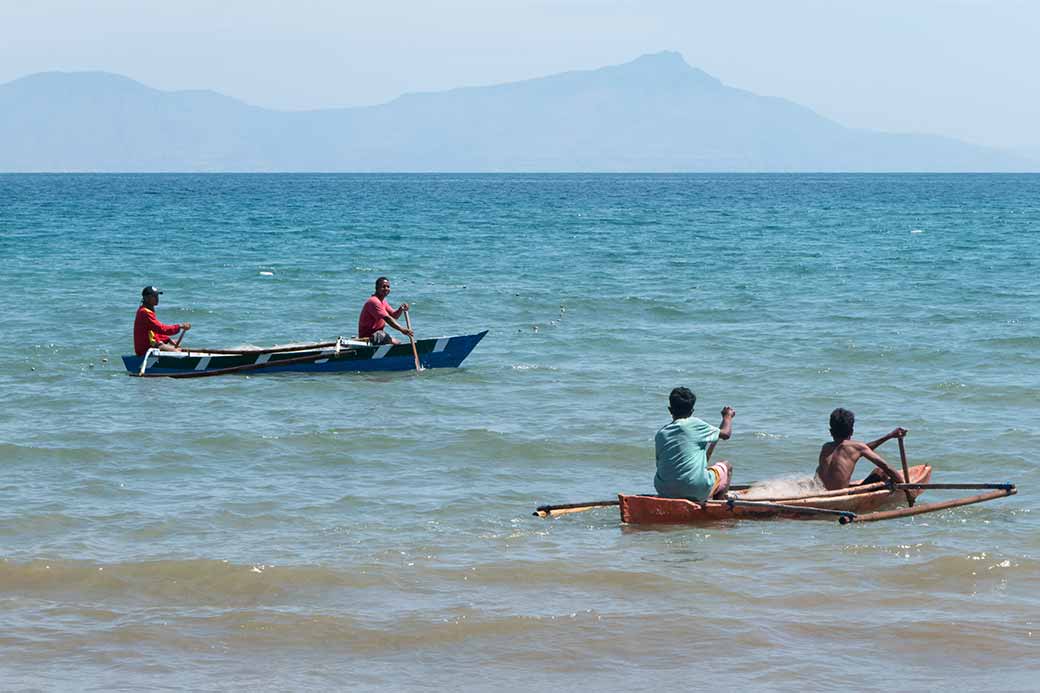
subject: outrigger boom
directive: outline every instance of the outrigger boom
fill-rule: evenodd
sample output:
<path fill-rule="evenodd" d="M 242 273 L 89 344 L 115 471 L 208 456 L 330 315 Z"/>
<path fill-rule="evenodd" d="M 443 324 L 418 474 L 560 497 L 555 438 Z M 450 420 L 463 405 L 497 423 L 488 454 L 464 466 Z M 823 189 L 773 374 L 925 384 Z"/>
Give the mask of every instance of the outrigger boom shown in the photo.
<path fill-rule="evenodd" d="M 870 522 L 910 516 L 977 503 L 1016 494 L 1018 489 L 1012 484 L 965 484 L 961 485 L 951 484 L 939 484 L 944 488 L 958 487 L 965 488 L 978 488 L 997 487 L 999 490 L 964 498 L 885 511 L 839 518 L 839 522 L 843 525 L 858 522 Z M 909 485 L 895 485 L 899 487 Z"/>

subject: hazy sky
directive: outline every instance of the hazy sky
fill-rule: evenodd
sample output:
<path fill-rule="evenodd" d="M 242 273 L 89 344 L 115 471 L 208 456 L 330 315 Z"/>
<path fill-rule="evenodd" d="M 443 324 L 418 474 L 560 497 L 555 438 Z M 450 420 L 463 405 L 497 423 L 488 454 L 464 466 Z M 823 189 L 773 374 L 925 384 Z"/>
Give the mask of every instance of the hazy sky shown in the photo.
<path fill-rule="evenodd" d="M 0 0 L 0 82 L 45 70 L 103 70 L 123 74 L 160 89 L 209 88 L 260 106 L 283 109 L 305 109 L 378 103 L 407 92 L 504 82 L 625 62 L 645 53 L 671 49 L 731 86 L 794 100 L 846 125 L 880 130 L 945 134 L 980 144 L 1040 147 L 1040 0 L 554 0 L 294 0 L 181 0 L 157 2 L 146 0 Z"/>

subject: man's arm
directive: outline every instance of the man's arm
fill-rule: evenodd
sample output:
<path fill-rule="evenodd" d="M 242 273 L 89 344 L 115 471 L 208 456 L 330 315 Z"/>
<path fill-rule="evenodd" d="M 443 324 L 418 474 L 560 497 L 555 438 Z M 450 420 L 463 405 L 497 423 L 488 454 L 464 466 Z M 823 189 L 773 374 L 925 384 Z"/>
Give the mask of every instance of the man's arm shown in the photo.
<path fill-rule="evenodd" d="M 381 318 L 390 326 L 406 335 L 413 335 L 412 331 L 398 323 L 395 319 L 403 310 L 407 310 L 408 304 L 404 303 L 395 311 L 389 311 L 384 303 L 377 301 L 373 302 L 370 298 L 370 302 L 365 304 L 362 310 L 362 318 L 367 310 L 374 310 L 377 317 Z M 370 305 L 374 305 L 374 308 L 369 308 Z"/>
<path fill-rule="evenodd" d="M 895 438 L 901 438 L 905 436 L 908 430 L 898 427 L 891 432 L 874 441 L 865 444 L 872 450 L 874 450 L 888 440 Z"/>
<path fill-rule="evenodd" d="M 722 421 L 719 428 L 719 438 L 722 440 L 726 440 L 730 439 L 732 432 L 732 421 L 735 416 L 735 410 L 728 406 L 725 406 L 722 411 Z"/>
<path fill-rule="evenodd" d="M 887 475 L 891 479 L 897 483 L 903 483 L 903 479 L 901 474 L 890 467 L 884 459 L 879 455 L 867 444 L 862 444 L 861 452 L 863 457 L 865 457 L 873 463 Z"/>
<path fill-rule="evenodd" d="M 400 325 L 394 318 L 393 316 L 388 314 L 384 319 L 390 326 L 406 335 L 411 336 L 413 335 L 413 331 L 404 326 Z"/>
<path fill-rule="evenodd" d="M 145 314 L 148 322 L 148 326 L 150 330 L 156 333 L 164 335 L 173 335 L 180 331 L 182 326 L 179 324 L 168 325 L 163 323 L 158 320 L 154 313 L 150 312 Z"/>
<path fill-rule="evenodd" d="M 400 318 L 401 314 L 409 310 L 409 304 L 403 302 L 398 308 L 390 313 L 391 316 L 396 319 Z"/>

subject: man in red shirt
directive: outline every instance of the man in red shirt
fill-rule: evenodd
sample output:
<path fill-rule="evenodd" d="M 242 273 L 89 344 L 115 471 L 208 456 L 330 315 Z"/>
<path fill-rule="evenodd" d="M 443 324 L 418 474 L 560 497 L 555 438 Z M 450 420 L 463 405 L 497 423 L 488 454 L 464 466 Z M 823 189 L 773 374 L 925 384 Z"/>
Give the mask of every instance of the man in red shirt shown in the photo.
<path fill-rule="evenodd" d="M 142 356 L 151 348 L 157 348 L 163 351 L 180 351 L 179 346 L 170 342 L 170 336 L 182 330 L 185 332 L 191 328 L 191 324 L 187 322 L 181 324 L 167 325 L 158 321 L 153 308 L 159 304 L 159 295 L 164 293 L 154 286 L 146 286 L 142 291 L 142 298 L 141 305 L 137 310 L 134 327 L 134 344 L 135 352 L 138 356 Z"/>
<path fill-rule="evenodd" d="M 400 344 L 398 340 L 387 334 L 384 329 L 387 324 L 406 335 L 411 336 L 412 331 L 396 322 L 403 312 L 408 311 L 409 307 L 407 303 L 402 303 L 395 311 L 385 299 L 390 292 L 390 280 L 385 277 L 379 277 L 375 283 L 375 293 L 368 298 L 361 311 L 358 326 L 358 336 L 362 339 L 368 339 L 372 345 L 393 344 Z"/>

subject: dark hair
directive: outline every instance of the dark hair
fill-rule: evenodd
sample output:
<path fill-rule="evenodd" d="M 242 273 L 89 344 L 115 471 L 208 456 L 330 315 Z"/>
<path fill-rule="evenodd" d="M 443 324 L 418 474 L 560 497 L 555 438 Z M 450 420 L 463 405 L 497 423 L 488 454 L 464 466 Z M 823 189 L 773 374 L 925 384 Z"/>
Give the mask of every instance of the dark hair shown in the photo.
<path fill-rule="evenodd" d="M 692 414 L 696 400 L 696 395 L 686 387 L 677 387 L 672 390 L 669 396 L 669 410 L 674 418 L 687 418 Z"/>
<path fill-rule="evenodd" d="M 375 287 L 378 291 L 379 284 L 384 281 L 390 282 L 389 281 L 389 280 L 386 276 L 382 276 L 378 278 L 377 278 L 375 282 Z"/>
<path fill-rule="evenodd" d="M 851 438 L 854 428 L 855 416 L 852 411 L 842 408 L 837 408 L 831 413 L 829 422 L 831 435 L 836 439 L 843 440 Z"/>

